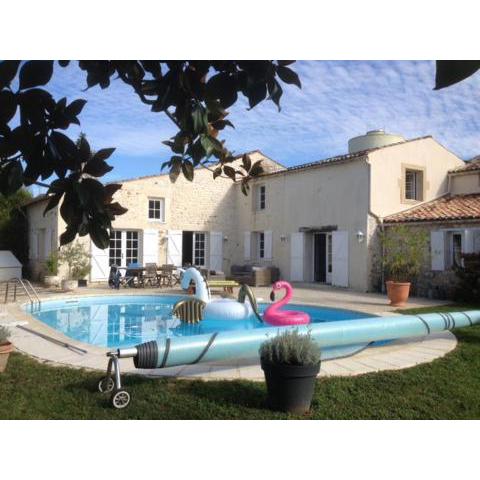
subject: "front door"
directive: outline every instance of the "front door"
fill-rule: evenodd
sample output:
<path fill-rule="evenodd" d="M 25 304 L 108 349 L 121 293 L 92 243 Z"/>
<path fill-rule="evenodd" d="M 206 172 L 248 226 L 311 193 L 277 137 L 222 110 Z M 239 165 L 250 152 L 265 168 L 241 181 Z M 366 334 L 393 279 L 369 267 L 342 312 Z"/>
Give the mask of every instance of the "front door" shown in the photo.
<path fill-rule="evenodd" d="M 326 250 L 327 243 L 326 240 L 326 234 L 322 233 L 314 233 L 314 281 L 319 282 L 325 283 L 327 279 L 326 276 L 326 257 L 327 259 Z"/>
<path fill-rule="evenodd" d="M 139 231 L 117 230 L 112 230 L 110 234 L 109 261 L 110 266 L 115 265 L 121 267 L 127 267 L 132 263 L 139 263 Z"/>

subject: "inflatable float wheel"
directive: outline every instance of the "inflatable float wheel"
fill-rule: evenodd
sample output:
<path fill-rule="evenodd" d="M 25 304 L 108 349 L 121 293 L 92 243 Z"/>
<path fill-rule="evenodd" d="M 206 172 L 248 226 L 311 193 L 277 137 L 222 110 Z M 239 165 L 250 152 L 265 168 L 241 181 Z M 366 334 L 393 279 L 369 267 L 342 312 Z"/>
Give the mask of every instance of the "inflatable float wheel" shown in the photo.
<path fill-rule="evenodd" d="M 130 394 L 125 390 L 118 390 L 113 393 L 113 394 L 111 398 L 111 403 L 114 408 L 118 409 L 122 409 L 128 406 L 130 402 Z"/>

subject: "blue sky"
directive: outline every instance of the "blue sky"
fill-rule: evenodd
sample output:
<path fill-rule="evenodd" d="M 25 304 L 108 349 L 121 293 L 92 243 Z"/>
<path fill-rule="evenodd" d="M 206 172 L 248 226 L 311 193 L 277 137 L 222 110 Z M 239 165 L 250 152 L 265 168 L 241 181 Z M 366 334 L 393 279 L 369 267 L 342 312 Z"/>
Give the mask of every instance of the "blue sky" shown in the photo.
<path fill-rule="evenodd" d="M 272 102 L 264 102 L 252 110 L 247 112 L 247 104 L 243 99 L 230 110 L 230 118 L 237 128 L 224 130 L 221 136 L 236 153 L 259 149 L 272 158 L 288 166 L 318 160 L 346 152 L 348 138 L 379 128 L 411 138 L 431 134 L 440 142 L 462 158 L 468 159 L 480 153 L 480 74 L 445 90 L 433 91 L 434 77 L 434 61 L 300 61 L 292 66 L 300 76 L 303 86 L 302 90 L 285 84 L 281 113 Z M 169 158 L 169 149 L 161 143 L 175 133 L 175 128 L 163 114 L 150 112 L 148 106 L 142 104 L 131 90 L 120 81 L 114 81 L 109 89 L 102 91 L 98 86 L 82 93 L 86 85 L 84 73 L 73 63 L 65 69 L 58 67 L 50 86 L 56 98 L 64 96 L 70 101 L 81 97 L 88 101 L 80 117 L 82 128 L 94 149 L 109 147 L 118 148 L 110 160 L 115 169 L 105 178 L 112 180 L 159 173 L 162 162 Z M 68 132 L 73 139 L 79 132 L 72 127 Z"/>

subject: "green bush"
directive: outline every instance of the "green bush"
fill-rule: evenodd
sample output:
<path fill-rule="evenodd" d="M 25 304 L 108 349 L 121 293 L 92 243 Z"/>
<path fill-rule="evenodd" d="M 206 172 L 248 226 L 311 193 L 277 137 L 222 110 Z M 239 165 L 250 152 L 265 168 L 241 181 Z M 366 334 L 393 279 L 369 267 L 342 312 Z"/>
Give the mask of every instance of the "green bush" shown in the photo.
<path fill-rule="evenodd" d="M 310 334 L 303 335 L 298 333 L 298 330 L 288 330 L 264 342 L 261 346 L 259 350 L 260 357 L 263 361 L 274 364 L 303 365 L 317 365 L 320 361 L 320 349 L 316 343 L 312 340 Z"/>
<path fill-rule="evenodd" d="M 47 258 L 45 263 L 47 272 L 50 275 L 57 275 L 58 273 L 58 263 L 59 261 L 58 256 L 58 252 L 54 251 L 52 251 Z"/>
<path fill-rule="evenodd" d="M 90 257 L 84 249 L 83 245 L 77 242 L 74 242 L 62 247 L 58 255 L 59 263 L 65 263 L 68 268 L 68 279 L 79 280 L 87 276 L 91 269 L 90 262 Z"/>
<path fill-rule="evenodd" d="M 0 325 L 0 345 L 7 343 L 10 336 L 10 332 L 8 328 Z"/>
<path fill-rule="evenodd" d="M 381 235 L 382 246 L 384 250 L 383 261 L 383 266 L 386 279 L 399 282 L 410 282 L 418 276 L 422 269 L 427 251 L 428 235 L 424 230 L 413 229 L 403 225 L 388 227 Z"/>

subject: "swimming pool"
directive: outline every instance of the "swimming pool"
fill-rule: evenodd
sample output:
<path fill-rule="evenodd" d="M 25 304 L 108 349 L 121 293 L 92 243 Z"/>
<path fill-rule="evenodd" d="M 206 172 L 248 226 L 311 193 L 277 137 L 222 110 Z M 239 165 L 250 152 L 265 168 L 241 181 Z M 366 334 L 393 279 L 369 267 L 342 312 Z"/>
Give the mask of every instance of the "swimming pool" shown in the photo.
<path fill-rule="evenodd" d="M 88 344 L 113 349 L 131 347 L 148 341 L 176 337 L 184 337 L 233 330 L 245 331 L 265 327 L 254 315 L 243 321 L 211 321 L 206 319 L 196 325 L 186 324 L 171 316 L 174 304 L 186 296 L 176 295 L 134 295 L 123 296 L 111 295 L 108 296 L 83 297 L 65 300 L 52 300 L 42 302 L 40 309 L 30 312 L 34 317 L 70 338 Z M 306 305 L 291 304 L 285 309 L 300 310 L 310 314 L 313 323 L 320 323 L 367 318 L 373 315 L 353 311 Z M 259 310 L 261 314 L 269 304 L 259 303 Z"/>

